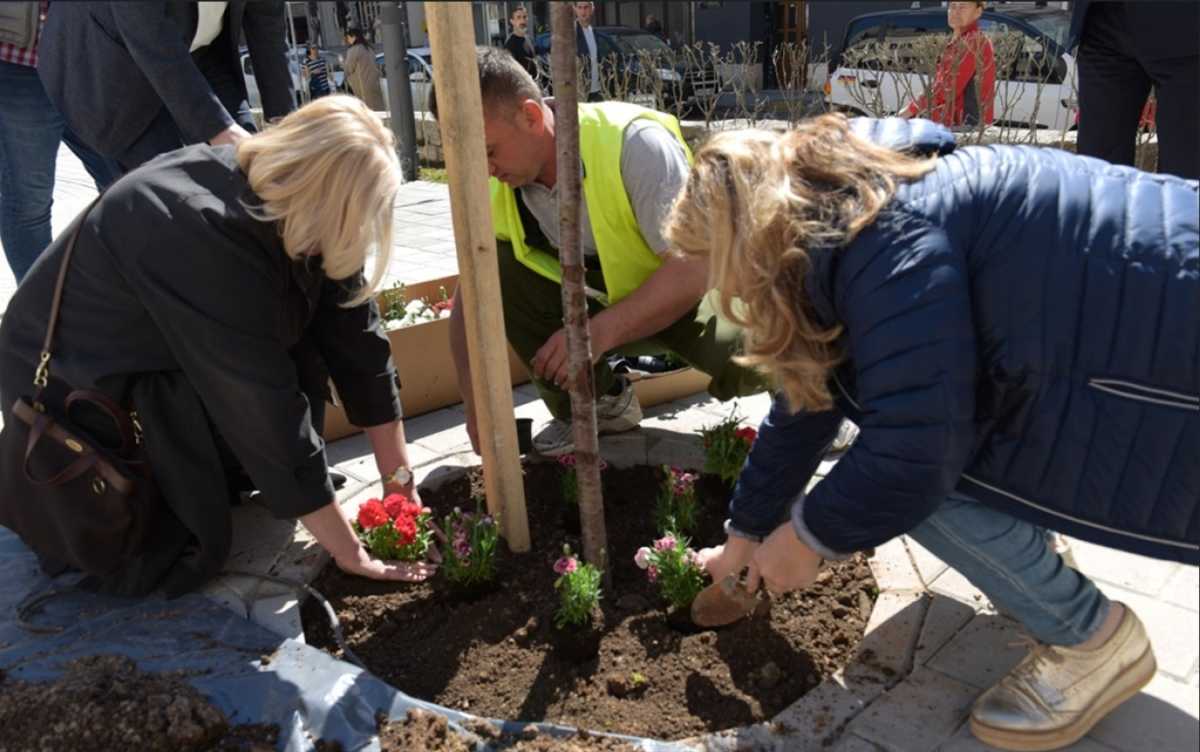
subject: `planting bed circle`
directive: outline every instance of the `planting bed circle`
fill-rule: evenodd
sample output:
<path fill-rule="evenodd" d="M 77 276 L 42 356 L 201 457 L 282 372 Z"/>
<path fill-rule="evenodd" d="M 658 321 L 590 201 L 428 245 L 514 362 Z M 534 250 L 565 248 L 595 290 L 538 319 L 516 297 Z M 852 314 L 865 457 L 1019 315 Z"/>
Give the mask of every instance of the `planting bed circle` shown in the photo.
<path fill-rule="evenodd" d="M 346 575 L 331 564 L 313 584 L 336 608 L 348 644 L 371 672 L 410 695 L 477 716 L 552 723 L 661 739 L 678 739 L 770 719 L 848 661 L 861 639 L 878 589 L 863 556 L 830 565 L 812 588 L 775 599 L 769 612 L 720 630 L 682 631 L 668 623 L 656 587 L 634 563 L 635 551 L 657 539 L 653 514 L 663 469 L 656 467 L 609 468 L 602 475 L 613 584 L 603 593 L 600 654 L 578 662 L 555 644 L 552 620 L 558 603 L 553 566 L 565 542 L 580 552 L 580 538 L 564 531 L 560 465 L 553 463 L 526 465 L 525 486 L 533 549 L 519 556 L 500 546 L 497 589 L 470 600 L 455 597 L 440 574 L 429 583 L 382 583 Z M 721 543 L 729 490 L 715 478 L 704 477 L 697 485 L 700 510 L 694 549 Z M 472 508 L 472 484 L 479 489 L 478 469 L 421 495 L 438 520 L 455 507 Z M 336 652 L 324 613 L 310 600 L 302 610 L 308 642 Z"/>

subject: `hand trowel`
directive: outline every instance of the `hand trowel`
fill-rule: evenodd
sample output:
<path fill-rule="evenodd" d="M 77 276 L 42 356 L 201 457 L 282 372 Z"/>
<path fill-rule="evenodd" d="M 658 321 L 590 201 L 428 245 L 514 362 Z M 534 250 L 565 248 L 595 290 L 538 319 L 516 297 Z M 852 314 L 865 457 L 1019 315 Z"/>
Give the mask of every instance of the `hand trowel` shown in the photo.
<path fill-rule="evenodd" d="M 726 626 L 752 614 L 764 612 L 769 609 L 769 600 L 756 592 L 752 592 L 746 588 L 739 575 L 731 573 L 721 580 L 708 586 L 697 595 L 691 606 L 690 613 L 693 623 L 701 627 L 717 627 Z"/>

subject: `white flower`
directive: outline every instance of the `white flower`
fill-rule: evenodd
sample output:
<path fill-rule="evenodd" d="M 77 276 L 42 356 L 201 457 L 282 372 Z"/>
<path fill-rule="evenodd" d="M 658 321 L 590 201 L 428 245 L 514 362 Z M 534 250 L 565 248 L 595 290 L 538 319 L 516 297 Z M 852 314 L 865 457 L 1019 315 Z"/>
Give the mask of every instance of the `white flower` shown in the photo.
<path fill-rule="evenodd" d="M 652 552 L 650 548 L 646 547 L 642 547 L 637 550 L 634 558 L 635 564 L 640 568 L 644 570 L 648 568 L 650 564 L 649 558 Z"/>

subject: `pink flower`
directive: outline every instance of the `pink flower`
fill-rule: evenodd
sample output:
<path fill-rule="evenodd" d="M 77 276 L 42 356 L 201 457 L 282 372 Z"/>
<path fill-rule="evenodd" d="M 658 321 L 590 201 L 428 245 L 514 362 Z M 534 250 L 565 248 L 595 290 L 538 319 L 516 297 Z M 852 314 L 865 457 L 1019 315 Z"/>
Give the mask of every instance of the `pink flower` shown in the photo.
<path fill-rule="evenodd" d="M 668 534 L 654 542 L 654 546 L 656 551 L 668 551 L 672 549 L 676 546 L 676 540 L 673 535 Z"/>
<path fill-rule="evenodd" d="M 559 456 L 557 461 L 561 465 L 568 467 L 574 467 L 576 460 L 574 453 L 568 453 Z"/>
<path fill-rule="evenodd" d="M 471 550 L 471 545 L 465 533 L 460 533 L 454 537 L 453 546 L 455 553 L 460 559 L 464 559 L 470 556 Z"/>
<path fill-rule="evenodd" d="M 647 577 L 650 582 L 655 582 L 658 578 L 659 572 L 656 566 L 650 565 L 647 570 Z"/>
<path fill-rule="evenodd" d="M 642 547 L 637 550 L 634 558 L 635 564 L 640 568 L 644 570 L 650 566 L 650 558 L 652 551 L 647 547 Z"/>
<path fill-rule="evenodd" d="M 560 575 L 569 574 L 576 571 L 578 567 L 578 563 L 574 556 L 564 556 L 557 560 L 553 566 L 554 571 Z"/>
<path fill-rule="evenodd" d="M 357 517 L 357 522 L 363 530 L 370 530 L 385 524 L 389 522 L 390 518 L 382 502 L 378 499 L 370 499 L 362 504 L 359 509 Z"/>

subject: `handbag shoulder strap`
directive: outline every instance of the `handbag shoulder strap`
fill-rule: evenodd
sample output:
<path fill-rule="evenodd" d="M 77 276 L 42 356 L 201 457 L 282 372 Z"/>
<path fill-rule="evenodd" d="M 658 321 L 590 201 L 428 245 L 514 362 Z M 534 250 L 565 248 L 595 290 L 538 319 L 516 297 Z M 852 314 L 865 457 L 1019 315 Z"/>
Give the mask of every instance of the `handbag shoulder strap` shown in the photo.
<path fill-rule="evenodd" d="M 49 373 L 49 362 L 51 358 L 53 340 L 56 331 L 68 267 L 84 223 L 91 210 L 100 199 L 99 195 L 78 216 L 70 229 L 70 237 L 60 265 L 52 298 L 50 314 L 43 346 L 33 382 L 40 389 L 45 388 L 48 383 Z"/>

